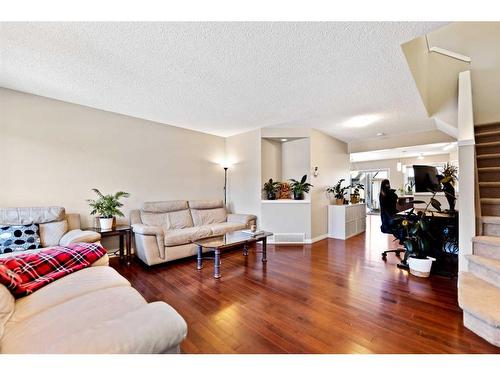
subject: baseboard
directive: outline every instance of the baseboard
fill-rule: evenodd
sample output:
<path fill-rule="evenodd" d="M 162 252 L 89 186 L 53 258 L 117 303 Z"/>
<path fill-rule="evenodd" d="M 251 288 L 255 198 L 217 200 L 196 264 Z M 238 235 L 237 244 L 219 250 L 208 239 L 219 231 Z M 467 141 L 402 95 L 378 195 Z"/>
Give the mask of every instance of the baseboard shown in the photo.
<path fill-rule="evenodd" d="M 310 240 L 308 240 L 309 242 L 307 243 L 314 243 L 322 240 L 328 238 L 328 234 L 326 232 L 325 234 L 315 237 Z"/>

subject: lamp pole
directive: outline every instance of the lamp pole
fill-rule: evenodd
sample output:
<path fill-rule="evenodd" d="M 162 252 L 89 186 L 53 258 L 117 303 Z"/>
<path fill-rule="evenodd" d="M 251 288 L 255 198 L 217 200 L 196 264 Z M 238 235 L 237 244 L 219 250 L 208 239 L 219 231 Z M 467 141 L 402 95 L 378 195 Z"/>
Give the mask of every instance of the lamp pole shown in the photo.
<path fill-rule="evenodd" d="M 227 174 L 228 166 L 224 167 L 224 206 L 226 206 L 227 200 Z"/>

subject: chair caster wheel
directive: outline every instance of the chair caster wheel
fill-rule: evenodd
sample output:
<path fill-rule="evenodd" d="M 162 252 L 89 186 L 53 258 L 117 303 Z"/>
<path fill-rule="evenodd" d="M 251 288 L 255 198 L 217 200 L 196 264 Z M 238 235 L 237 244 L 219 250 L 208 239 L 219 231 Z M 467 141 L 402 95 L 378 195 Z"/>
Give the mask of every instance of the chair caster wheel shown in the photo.
<path fill-rule="evenodd" d="M 399 251 L 395 253 L 397 257 L 399 257 L 401 253 L 400 251 Z"/>
<path fill-rule="evenodd" d="M 385 261 L 387 257 L 386 254 L 382 254 L 382 260 L 384 260 Z"/>

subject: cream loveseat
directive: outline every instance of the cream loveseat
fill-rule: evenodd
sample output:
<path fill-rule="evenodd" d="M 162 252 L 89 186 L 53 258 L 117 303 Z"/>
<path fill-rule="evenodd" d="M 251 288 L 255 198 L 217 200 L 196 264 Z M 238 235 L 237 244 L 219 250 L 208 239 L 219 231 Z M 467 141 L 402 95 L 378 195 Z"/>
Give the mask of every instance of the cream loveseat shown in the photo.
<path fill-rule="evenodd" d="M 196 246 L 191 242 L 201 238 L 219 235 L 247 228 L 256 222 L 256 215 L 232 214 L 227 213 L 222 200 L 177 200 L 173 201 L 145 202 L 142 209 L 131 211 L 130 218 L 135 238 L 135 253 L 146 265 L 153 265 L 191 256 L 196 254 Z"/>
<path fill-rule="evenodd" d="M 33 224 L 38 224 L 40 231 L 40 239 L 42 248 L 24 251 L 21 253 L 30 253 L 37 252 L 45 248 L 79 242 L 98 242 L 101 238 L 100 234 L 93 231 L 81 231 L 80 214 L 67 214 L 64 207 L 52 206 L 46 207 L 26 207 L 0 208 L 0 226 Z M 98 265 L 107 265 L 109 261 L 108 255 L 106 255 L 97 261 Z M 0 254 L 0 258 L 12 256 L 13 253 Z"/>
<path fill-rule="evenodd" d="M 109 258 L 105 255 L 89 267 L 68 275 L 49 284 L 30 295 L 16 300 L 5 286 L 0 284 L 0 353 L 4 354 L 23 353 L 27 354 L 50 353 L 97 353 L 178 353 L 180 344 L 187 335 L 187 327 L 185 321 L 174 309 L 164 302 L 147 303 L 128 281 L 112 268 L 107 266 Z M 47 207 L 45 208 L 0 209 L 0 224 L 24 224 L 33 222 L 48 223 L 67 221 L 69 231 L 59 239 L 60 230 L 56 233 L 50 232 L 54 237 L 52 241 L 62 243 L 65 236 L 69 242 L 71 231 L 75 231 L 71 238 L 78 238 L 79 215 L 66 215 L 61 207 Z M 41 236 L 46 235 L 45 242 L 50 237 L 45 229 L 41 231 Z M 86 234 L 88 239 L 92 239 L 90 232 Z M 7 252 L 3 257 L 13 255 Z"/>

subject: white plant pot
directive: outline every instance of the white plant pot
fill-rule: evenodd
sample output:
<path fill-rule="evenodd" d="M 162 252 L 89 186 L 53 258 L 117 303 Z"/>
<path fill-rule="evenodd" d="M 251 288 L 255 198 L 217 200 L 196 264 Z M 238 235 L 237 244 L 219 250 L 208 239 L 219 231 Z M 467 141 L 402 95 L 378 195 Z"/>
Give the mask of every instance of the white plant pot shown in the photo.
<path fill-rule="evenodd" d="M 101 231 L 102 230 L 108 230 L 112 229 L 113 222 L 113 218 L 99 218 L 100 224 Z"/>
<path fill-rule="evenodd" d="M 408 262 L 411 274 L 418 277 L 429 277 L 432 264 L 436 259 L 431 257 L 427 257 L 426 259 L 421 259 L 410 257 L 409 256 L 408 261 Z"/>

